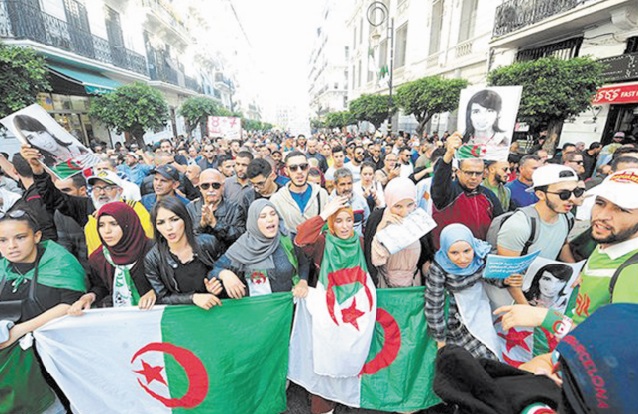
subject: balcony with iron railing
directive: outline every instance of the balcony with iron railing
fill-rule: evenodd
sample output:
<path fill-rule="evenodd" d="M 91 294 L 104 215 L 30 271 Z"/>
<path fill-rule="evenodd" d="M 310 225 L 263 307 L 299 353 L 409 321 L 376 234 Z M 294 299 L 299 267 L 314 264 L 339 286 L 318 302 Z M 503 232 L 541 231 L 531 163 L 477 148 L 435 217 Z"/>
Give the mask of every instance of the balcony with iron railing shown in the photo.
<path fill-rule="evenodd" d="M 189 32 L 185 25 L 176 17 L 175 13 L 169 5 L 165 1 L 159 0 L 141 0 L 141 4 L 149 11 L 158 22 L 166 25 L 183 40 L 189 39 Z"/>
<path fill-rule="evenodd" d="M 195 78 L 184 76 L 185 87 L 191 90 L 200 93 L 204 92 L 203 91 L 203 89 L 199 83 Z"/>
<path fill-rule="evenodd" d="M 503 36 L 523 28 L 533 25 L 546 19 L 568 11 L 591 0 L 508 0 L 496 8 L 495 21 L 492 36 L 497 37 Z"/>
<path fill-rule="evenodd" d="M 138 73 L 148 77 L 148 70 L 144 56 L 119 45 L 115 45 L 107 40 L 92 34 L 44 12 L 21 1 L 0 1 L 0 37 L 19 40 L 26 39 L 43 45 L 50 46 L 74 53 L 77 55 Z"/>

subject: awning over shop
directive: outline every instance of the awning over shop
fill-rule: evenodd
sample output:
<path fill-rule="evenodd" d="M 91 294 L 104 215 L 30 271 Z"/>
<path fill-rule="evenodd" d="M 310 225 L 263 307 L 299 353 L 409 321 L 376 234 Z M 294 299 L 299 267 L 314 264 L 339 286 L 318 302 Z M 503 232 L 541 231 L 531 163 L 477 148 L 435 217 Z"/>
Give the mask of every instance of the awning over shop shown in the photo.
<path fill-rule="evenodd" d="M 621 104 L 638 103 L 638 82 L 634 82 L 630 83 L 627 83 L 605 86 L 598 89 L 592 103 L 596 105 L 599 104 Z"/>
<path fill-rule="evenodd" d="M 87 93 L 92 94 L 102 94 L 110 92 L 122 84 L 105 76 L 98 72 L 79 68 L 73 68 L 52 64 L 48 64 L 49 70 L 55 74 L 69 81 L 82 85 Z"/>

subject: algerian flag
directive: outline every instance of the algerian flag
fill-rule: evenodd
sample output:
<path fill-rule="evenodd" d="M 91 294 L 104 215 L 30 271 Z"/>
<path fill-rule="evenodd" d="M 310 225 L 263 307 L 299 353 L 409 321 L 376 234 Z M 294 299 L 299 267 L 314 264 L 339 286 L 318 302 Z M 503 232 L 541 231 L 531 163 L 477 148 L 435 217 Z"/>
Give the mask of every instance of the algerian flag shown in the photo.
<path fill-rule="evenodd" d="M 326 240 L 317 288 L 310 291 L 306 301 L 307 308 L 313 319 L 313 329 L 312 336 L 316 351 L 313 355 L 315 373 L 337 377 L 348 377 L 359 373 L 365 361 L 374 330 L 376 310 L 376 296 L 374 283 L 367 271 L 365 259 L 359 237 L 355 235 L 347 239 L 341 239 L 326 232 Z"/>
<path fill-rule="evenodd" d="M 117 308 L 92 310 L 79 317 L 64 317 L 46 325 L 35 332 L 38 350 L 46 367 L 79 413 L 153 413 L 176 412 L 227 413 L 235 412 L 266 413 L 284 412 L 286 408 L 285 392 L 288 344 L 292 313 L 292 302 L 290 292 L 235 300 L 223 300 L 223 306 L 206 311 L 194 306 L 159 306 L 150 311 L 141 311 L 135 308 Z"/>
<path fill-rule="evenodd" d="M 313 369 L 313 352 L 323 345 L 316 345 L 312 338 L 314 319 L 310 316 L 304 299 L 297 306 L 291 341 L 288 378 L 292 381 L 300 385 L 312 393 L 349 406 L 378 410 L 403 412 L 425 409 L 441 402 L 432 389 L 437 348 L 434 340 L 427 336 L 427 325 L 424 312 L 424 287 L 407 288 L 377 289 L 377 312 L 375 333 L 370 347 L 366 352 L 366 361 L 359 374 L 345 378 L 338 378 L 317 374 Z M 333 358 L 339 358 L 337 354 L 333 351 Z"/>
<path fill-rule="evenodd" d="M 382 86 L 384 82 L 388 85 L 389 85 L 389 70 L 387 65 L 383 65 L 380 69 L 378 75 L 378 83 L 377 81 L 378 86 Z"/>

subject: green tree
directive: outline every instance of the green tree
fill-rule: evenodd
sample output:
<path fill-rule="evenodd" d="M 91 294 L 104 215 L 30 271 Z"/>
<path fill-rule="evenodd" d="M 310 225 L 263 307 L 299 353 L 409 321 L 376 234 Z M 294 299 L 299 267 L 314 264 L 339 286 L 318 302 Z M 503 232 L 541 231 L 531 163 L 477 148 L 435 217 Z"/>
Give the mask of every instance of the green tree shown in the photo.
<path fill-rule="evenodd" d="M 220 104 L 216 101 L 210 98 L 201 96 L 196 96 L 194 97 L 190 97 L 184 101 L 178 111 L 178 115 L 183 116 L 185 120 L 185 124 L 187 131 L 187 135 L 190 136 L 192 132 L 198 125 L 202 126 L 201 131 L 204 135 L 206 131 L 205 124 L 208 116 L 220 116 L 224 113 Z"/>
<path fill-rule="evenodd" d="M 508 66 L 495 69 L 488 74 L 488 84 L 496 86 L 519 85 L 523 86 L 521 101 L 518 113 L 518 120 L 530 124 L 531 129 L 536 131 L 546 127 L 548 132 L 548 138 L 544 148 L 553 153 L 563 126 L 563 121 L 586 110 L 591 103 L 593 96 L 601 82 L 602 65 L 589 57 L 580 57 L 567 60 L 553 58 L 544 58 L 532 61 L 518 62 Z"/>
<path fill-rule="evenodd" d="M 159 91 L 145 84 L 137 82 L 132 84 L 121 86 L 112 92 L 96 98 L 92 100 L 89 115 L 103 123 L 109 128 L 113 128 L 119 133 L 128 132 L 136 139 L 140 147 L 144 147 L 143 135 L 148 130 L 159 131 L 163 129 L 169 116 L 167 103 Z"/>
<path fill-rule="evenodd" d="M 458 107 L 459 99 L 461 90 L 468 86 L 468 81 L 464 79 L 447 79 L 440 76 L 431 76 L 423 78 L 404 84 L 397 88 L 395 100 L 396 104 L 402 109 L 405 114 L 410 114 L 414 115 L 418 123 L 416 131 L 419 136 L 421 136 L 426 125 L 433 115 L 450 111 L 452 111 Z"/>
<path fill-rule="evenodd" d="M 356 121 L 353 115 L 350 111 L 340 111 L 338 112 L 330 112 L 325 115 L 325 120 L 324 125 L 328 128 L 342 128 L 355 123 Z"/>
<path fill-rule="evenodd" d="M 47 77 L 46 63 L 44 57 L 37 55 L 33 49 L 25 47 L 10 46 L 0 43 L 0 118 L 19 110 L 36 102 L 37 94 L 41 92 L 46 92 L 51 90 Z"/>
<path fill-rule="evenodd" d="M 349 110 L 356 121 L 367 121 L 373 124 L 377 129 L 387 119 L 390 111 L 390 115 L 394 114 L 395 110 L 394 106 L 389 112 L 388 107 L 388 95 L 368 95 L 364 94 L 351 102 L 350 101 Z"/>

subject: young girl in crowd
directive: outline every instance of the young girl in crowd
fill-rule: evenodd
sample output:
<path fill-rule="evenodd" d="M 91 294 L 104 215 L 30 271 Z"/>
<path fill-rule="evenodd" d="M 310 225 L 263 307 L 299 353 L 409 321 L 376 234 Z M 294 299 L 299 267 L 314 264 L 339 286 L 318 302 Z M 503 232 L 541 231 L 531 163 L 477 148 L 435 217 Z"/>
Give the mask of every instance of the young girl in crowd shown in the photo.
<path fill-rule="evenodd" d="M 337 196 L 327 203 L 320 215 L 311 218 L 298 226 L 294 244 L 303 248 L 305 254 L 312 258 L 315 266 L 319 269 L 320 279 L 327 276 L 328 269 L 343 269 L 346 262 L 350 267 L 352 258 L 358 258 L 361 268 L 366 269 L 365 258 L 362 246 L 363 242 L 362 238 L 356 235 L 354 229 L 354 215 L 351 207 L 347 205 L 348 197 Z M 311 414 L 330 413 L 335 407 L 335 403 L 316 395 L 311 395 Z M 323 227 L 327 223 L 328 231 L 323 232 Z"/>
<path fill-rule="evenodd" d="M 469 229 L 461 224 L 450 224 L 443 229 L 440 236 L 440 248 L 437 252 L 426 276 L 425 303 L 425 311 L 430 336 L 436 340 L 439 348 L 447 344 L 453 344 L 466 348 L 475 358 L 486 358 L 498 360 L 500 356 L 500 351 L 492 320 L 491 310 L 487 296 L 482 284 L 485 258 L 492 248 L 489 243 L 475 238 Z M 518 287 L 522 286 L 522 275 L 513 275 L 503 281 L 505 285 Z M 499 284 L 495 280 L 484 279 L 489 283 Z M 449 309 L 446 310 L 446 300 L 449 300 Z"/>
<path fill-rule="evenodd" d="M 218 297 L 222 291 L 222 287 L 218 280 L 208 276 L 221 252 L 221 245 L 214 236 L 203 234 L 195 236 L 193 229 L 193 224 L 184 204 L 178 199 L 174 197 L 164 197 L 156 203 L 151 215 L 152 222 L 154 226 L 156 243 L 145 257 L 145 267 L 146 275 L 157 296 L 158 303 L 173 304 L 187 304 L 192 303 L 206 310 L 222 303 Z"/>
<path fill-rule="evenodd" d="M 374 209 L 385 207 L 385 203 L 382 185 L 375 180 L 375 164 L 366 160 L 361 166 L 361 181 L 353 186 L 353 192 L 363 197 L 367 202 L 371 213 Z"/>
<path fill-rule="evenodd" d="M 274 205 L 266 199 L 258 199 L 251 204 L 248 210 L 246 225 L 247 232 L 240 237 L 215 264 L 212 276 L 222 281 L 224 287 L 228 295 L 232 298 L 240 298 L 247 295 L 254 296 L 276 292 L 292 291 L 295 297 L 305 297 L 307 293 L 308 263 L 306 258 L 302 252 L 295 248 L 284 226 L 283 221 L 275 209 Z"/>
<path fill-rule="evenodd" d="M 387 207 L 375 210 L 370 216 L 365 229 L 365 249 L 368 268 L 373 279 L 379 287 L 405 287 L 422 285 L 422 274 L 426 269 L 433 256 L 433 250 L 429 234 L 424 235 L 421 239 L 414 242 L 398 252 L 391 254 L 379 241 L 375 234 L 392 223 L 399 224 L 406 217 L 416 209 L 416 186 L 410 179 L 397 177 L 390 181 L 386 187 L 384 195 Z"/>
<path fill-rule="evenodd" d="M 10 413 L 65 413 L 64 408 L 47 383 L 53 384 L 52 380 L 47 381 L 34 353 L 34 346 L 24 350 L 17 343 L 20 338 L 56 318 L 65 315 L 71 304 L 78 300 L 85 291 L 84 270 L 76 258 L 61 246 L 52 241 L 40 241 L 42 235 L 35 220 L 25 210 L 15 210 L 5 214 L 0 212 L 0 252 L 4 258 L 0 260 L 0 411 Z"/>
<path fill-rule="evenodd" d="M 90 285 L 89 291 L 71 306 L 68 313 L 72 315 L 78 315 L 95 303 L 99 306 L 138 306 L 142 309 L 150 309 L 155 303 L 156 295 L 146 277 L 143 258 L 153 245 L 152 241 L 147 238 L 138 216 L 133 208 L 123 202 L 112 202 L 103 206 L 97 213 L 98 233 L 102 246 L 94 251 L 90 256 L 88 260 L 90 271 L 89 277 Z"/>

